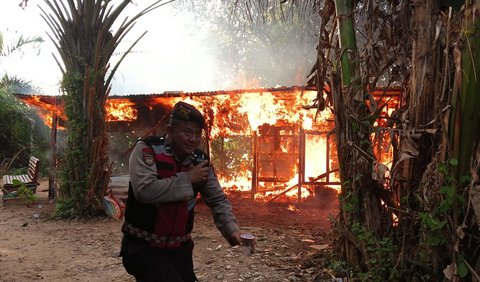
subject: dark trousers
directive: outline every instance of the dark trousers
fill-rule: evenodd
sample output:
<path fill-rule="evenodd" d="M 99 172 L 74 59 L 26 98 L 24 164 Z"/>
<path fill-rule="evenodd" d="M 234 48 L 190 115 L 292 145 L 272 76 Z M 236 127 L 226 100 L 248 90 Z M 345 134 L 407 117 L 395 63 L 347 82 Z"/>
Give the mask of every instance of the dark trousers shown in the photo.
<path fill-rule="evenodd" d="M 149 282 L 192 282 L 197 281 L 193 269 L 193 261 L 192 257 L 193 243 L 192 239 L 186 242 L 179 248 L 171 249 L 166 249 L 158 248 L 124 238 L 122 242 L 122 249 L 121 254 L 123 264 L 127 272 L 135 277 L 136 281 Z"/>

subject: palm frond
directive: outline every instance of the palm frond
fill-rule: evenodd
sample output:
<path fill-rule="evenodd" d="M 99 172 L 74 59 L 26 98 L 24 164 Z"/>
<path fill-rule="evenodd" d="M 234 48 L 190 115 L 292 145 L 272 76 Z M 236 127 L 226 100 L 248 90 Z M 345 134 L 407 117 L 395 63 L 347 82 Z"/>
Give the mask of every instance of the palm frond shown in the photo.
<path fill-rule="evenodd" d="M 125 37 L 131 30 L 140 17 L 156 9 L 173 1 L 158 0 L 149 5 L 131 18 L 124 18 L 117 30 L 112 34 L 110 30 L 119 17 L 131 1 L 125 0 L 116 6 L 109 5 L 110 1 L 91 0 L 81 1 L 67 0 L 67 6 L 64 2 L 57 0 L 44 0 L 49 9 L 49 13 L 40 7 L 42 13 L 42 17 L 49 27 L 52 35 L 49 35 L 55 45 L 64 65 L 62 72 L 72 69 L 79 70 L 83 68 L 82 64 L 86 63 L 95 68 L 95 72 L 103 73 L 116 49 Z M 109 78 L 104 83 L 111 83 L 111 78 L 118 67 L 118 65 L 111 70 Z M 144 34 L 142 34 L 128 49 L 127 54 Z M 80 57 L 85 62 L 78 61 Z M 123 55 L 119 61 L 123 61 Z"/>
<path fill-rule="evenodd" d="M 15 52 L 21 51 L 24 47 L 31 46 L 42 43 L 44 42 L 43 38 L 39 36 L 27 37 L 22 36 L 24 35 L 20 35 L 17 40 L 13 43 L 9 45 L 5 45 L 3 41 L 3 36 L 0 37 L 0 56 L 6 56 Z"/>

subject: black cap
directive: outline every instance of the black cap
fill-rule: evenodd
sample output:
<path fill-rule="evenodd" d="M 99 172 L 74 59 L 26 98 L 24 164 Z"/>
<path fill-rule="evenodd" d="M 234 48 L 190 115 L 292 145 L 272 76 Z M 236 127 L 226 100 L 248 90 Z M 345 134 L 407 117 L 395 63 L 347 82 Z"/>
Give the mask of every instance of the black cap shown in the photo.
<path fill-rule="evenodd" d="M 170 115 L 170 120 L 174 119 L 177 120 L 188 121 L 192 121 L 197 123 L 202 127 L 200 128 L 205 128 L 205 121 L 204 117 L 200 111 L 193 106 L 187 103 L 181 101 L 176 103 Z"/>

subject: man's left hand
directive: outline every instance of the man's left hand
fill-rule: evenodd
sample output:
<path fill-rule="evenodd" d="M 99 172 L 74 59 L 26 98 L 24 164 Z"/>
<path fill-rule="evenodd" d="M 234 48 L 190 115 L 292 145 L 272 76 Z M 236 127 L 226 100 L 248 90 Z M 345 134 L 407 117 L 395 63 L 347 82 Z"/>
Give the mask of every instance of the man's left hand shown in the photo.
<path fill-rule="evenodd" d="M 234 231 L 230 236 L 230 241 L 232 245 L 232 246 L 239 245 L 243 245 L 243 242 L 240 235 L 241 235 L 241 232 L 239 231 Z"/>

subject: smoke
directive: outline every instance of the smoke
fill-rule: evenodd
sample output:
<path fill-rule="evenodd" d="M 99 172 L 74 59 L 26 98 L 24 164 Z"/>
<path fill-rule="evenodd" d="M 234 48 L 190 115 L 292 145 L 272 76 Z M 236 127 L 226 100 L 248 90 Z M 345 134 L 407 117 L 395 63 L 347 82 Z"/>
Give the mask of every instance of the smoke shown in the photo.
<path fill-rule="evenodd" d="M 300 3 L 304 1 L 288 1 L 281 5 L 279 1 L 268 1 L 269 4 L 277 3 L 267 12 L 252 6 L 249 11 L 241 5 L 241 1 L 201 0 L 177 0 L 139 19 L 137 24 L 125 38 L 112 59 L 112 66 L 144 31 L 149 31 L 127 56 L 118 69 L 112 83 L 112 94 L 159 93 L 166 91 L 207 91 L 223 89 L 227 90 L 232 89 L 301 85 L 305 83 L 307 73 L 314 64 L 316 54 L 318 14 L 303 11 L 315 11 L 310 7 L 295 7 L 289 2 Z M 37 56 L 36 52 L 29 52 L 20 59 L 18 55 L 3 58 L 0 71 L 21 77 L 42 88 L 47 95 L 59 95 L 60 71 L 51 54 L 57 54 L 52 42 L 46 38 L 41 46 L 41 53 Z M 18 1 L 12 4 L 5 4 L 0 11 L 5 26 L 27 36 L 39 35 L 45 38 L 45 31 L 49 30 L 39 13 L 37 5 L 29 5 L 25 11 L 18 7 Z M 125 11 L 125 16 L 133 15 L 146 5 L 143 1 L 135 1 L 134 5 L 129 5 Z M 34 19 L 34 24 L 24 25 L 25 21 L 31 23 Z M 119 23 L 111 28 L 115 31 Z"/>
<path fill-rule="evenodd" d="M 204 0 L 188 1 L 179 1 L 173 6 L 180 13 L 191 13 L 195 24 L 190 27 L 198 30 L 197 35 L 201 36 L 201 41 L 212 59 L 215 75 L 214 88 L 219 89 L 240 89 L 261 87 L 265 88 L 281 86 L 305 85 L 307 76 L 316 59 L 316 47 L 318 39 L 315 33 L 318 29 L 319 16 L 313 13 L 301 13 L 305 7 L 297 7 L 287 2 L 283 5 L 273 6 L 267 10 L 263 7 L 247 6 L 231 1 L 210 1 Z"/>

